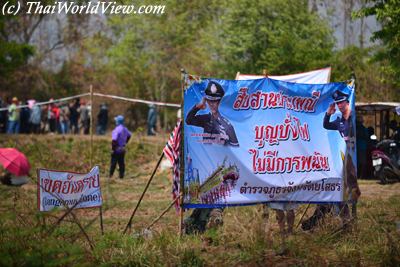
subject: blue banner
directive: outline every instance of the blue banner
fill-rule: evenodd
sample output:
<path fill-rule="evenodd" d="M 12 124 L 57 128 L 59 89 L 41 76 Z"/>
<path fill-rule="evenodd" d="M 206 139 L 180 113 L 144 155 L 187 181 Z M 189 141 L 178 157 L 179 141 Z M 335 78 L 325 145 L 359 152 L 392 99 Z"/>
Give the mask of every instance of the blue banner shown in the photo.
<path fill-rule="evenodd" d="M 345 201 L 348 190 L 356 182 L 355 119 L 355 96 L 353 87 L 344 83 L 314 84 L 298 84 L 264 78 L 266 79 L 236 81 L 232 80 L 206 79 L 194 83 L 184 91 L 184 208 L 242 205 L 266 202 L 330 203 Z"/>

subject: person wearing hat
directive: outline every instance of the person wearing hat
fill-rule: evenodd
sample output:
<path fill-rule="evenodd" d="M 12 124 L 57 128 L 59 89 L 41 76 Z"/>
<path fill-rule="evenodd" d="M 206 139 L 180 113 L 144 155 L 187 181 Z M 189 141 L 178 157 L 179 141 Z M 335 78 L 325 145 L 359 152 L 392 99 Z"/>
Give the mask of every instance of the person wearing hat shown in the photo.
<path fill-rule="evenodd" d="M 225 93 L 221 85 L 214 81 L 210 81 L 205 91 L 205 96 L 200 103 L 196 104 L 189 112 L 186 118 L 186 123 L 193 126 L 202 127 L 206 136 L 203 137 L 203 142 L 207 143 L 236 146 L 240 146 L 234 129 L 230 122 L 221 115 L 218 108 L 221 100 Z M 194 209 L 191 216 L 189 218 L 184 224 L 187 233 L 194 230 L 202 233 L 205 229 L 223 224 L 223 208 L 209 208 L 207 209 Z M 206 107 L 206 103 L 211 113 L 206 114 L 196 115 L 200 110 L 204 110 Z"/>
<path fill-rule="evenodd" d="M 15 134 L 19 133 L 19 111 L 17 108 L 18 101 L 17 97 L 13 97 L 12 100 L 12 104 L 9 106 L 8 111 L 8 122 L 7 133 L 10 134 Z"/>
<path fill-rule="evenodd" d="M 349 95 L 338 90 L 332 95 L 334 102 L 329 107 L 325 115 L 323 125 L 324 128 L 330 130 L 338 130 L 340 134 L 344 139 L 349 148 L 354 149 L 354 129 L 352 123 L 351 115 L 352 111 L 351 111 L 348 98 L 349 98 Z M 330 122 L 330 116 L 336 112 L 335 104 L 337 106 L 342 115 L 341 118 L 337 118 L 334 121 Z"/>
<path fill-rule="evenodd" d="M 131 133 L 129 131 L 124 125 L 124 117 L 121 115 L 119 115 L 114 118 L 116 125 L 115 129 L 112 132 L 112 151 L 109 178 L 112 178 L 114 172 L 118 162 L 119 168 L 119 177 L 121 180 L 124 176 L 125 170 L 125 164 L 124 160 L 125 154 L 125 147 L 131 137 Z"/>
<path fill-rule="evenodd" d="M 348 193 L 350 195 L 353 202 L 353 216 L 356 216 L 355 205 L 361 193 L 358 185 L 356 172 L 350 152 L 354 151 L 355 147 L 355 135 L 354 126 L 352 120 L 352 111 L 349 104 L 349 95 L 338 90 L 332 95 L 334 102 L 329 107 L 324 117 L 323 127 L 328 130 L 337 130 L 340 134 L 346 143 L 347 150 L 344 156 L 344 166 L 346 175 L 345 180 L 345 185 L 347 185 Z M 349 219 L 349 212 L 347 204 L 343 203 L 344 204 L 339 204 L 340 214 L 344 222 L 347 223 Z M 335 104 L 341 113 L 341 116 L 330 122 L 330 117 L 336 112 Z"/>
<path fill-rule="evenodd" d="M 204 128 L 204 135 L 203 142 L 206 143 L 219 144 L 223 145 L 240 146 L 234 129 L 230 122 L 219 113 L 219 105 L 224 94 L 224 90 L 220 84 L 214 81 L 210 81 L 205 91 L 205 96 L 200 103 L 196 104 L 189 112 L 186 118 L 186 124 Z M 196 115 L 200 110 L 204 110 L 206 107 L 206 103 L 211 113 L 206 114 Z"/>

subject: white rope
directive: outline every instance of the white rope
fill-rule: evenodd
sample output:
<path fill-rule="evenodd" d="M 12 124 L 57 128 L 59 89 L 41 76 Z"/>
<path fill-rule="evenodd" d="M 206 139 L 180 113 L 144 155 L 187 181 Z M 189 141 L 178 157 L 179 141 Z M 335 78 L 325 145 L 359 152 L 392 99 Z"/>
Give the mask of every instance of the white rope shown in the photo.
<path fill-rule="evenodd" d="M 62 98 L 50 101 L 40 102 L 34 104 L 39 106 L 48 104 L 53 103 L 63 102 L 71 100 L 76 98 L 83 97 L 91 94 L 90 93 L 86 93 L 78 95 Z M 26 107 L 29 107 L 29 105 L 20 105 L 15 108 L 19 109 L 24 108 Z M 0 111 L 7 110 L 8 110 L 8 106 L 7 108 L 0 108 Z"/>
<path fill-rule="evenodd" d="M 176 107 L 180 109 L 181 105 L 172 103 L 161 102 L 155 101 L 150 101 L 146 100 L 129 98 L 112 95 L 103 94 L 99 93 L 93 93 L 93 95 L 103 97 L 121 100 L 132 102 L 135 102 L 148 104 L 152 104 L 160 106 Z M 48 104 L 53 103 L 63 102 L 82 97 L 90 95 L 90 93 L 86 93 L 78 95 L 77 95 L 58 99 L 50 101 L 40 102 L 34 104 L 39 106 Z M 29 105 L 20 105 L 15 108 L 19 109 L 27 107 L 29 107 Z M 0 111 L 8 110 L 8 106 L 7 108 L 0 108 Z"/>
<path fill-rule="evenodd" d="M 181 106 L 180 104 L 168 103 L 165 102 L 151 101 L 146 100 L 129 98 L 112 95 L 103 94 L 99 93 L 94 93 L 95 96 L 99 96 L 104 97 L 116 99 L 123 100 L 131 102 L 135 102 L 148 104 L 152 104 L 160 106 L 178 107 L 179 109 Z"/>

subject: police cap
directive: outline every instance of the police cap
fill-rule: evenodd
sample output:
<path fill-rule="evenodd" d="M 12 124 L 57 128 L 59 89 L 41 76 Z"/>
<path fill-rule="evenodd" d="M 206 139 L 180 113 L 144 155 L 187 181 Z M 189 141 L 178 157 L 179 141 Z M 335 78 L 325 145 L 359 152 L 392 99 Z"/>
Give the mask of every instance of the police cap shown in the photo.
<path fill-rule="evenodd" d="M 207 86 L 207 87 L 205 91 L 205 98 L 209 100 L 220 100 L 224 95 L 224 91 L 221 85 L 216 82 L 212 81 L 210 81 Z"/>
<path fill-rule="evenodd" d="M 349 95 L 350 94 L 347 94 L 338 90 L 337 91 L 336 90 L 332 96 L 332 99 L 333 97 L 335 103 L 336 103 L 344 101 L 348 101 Z"/>

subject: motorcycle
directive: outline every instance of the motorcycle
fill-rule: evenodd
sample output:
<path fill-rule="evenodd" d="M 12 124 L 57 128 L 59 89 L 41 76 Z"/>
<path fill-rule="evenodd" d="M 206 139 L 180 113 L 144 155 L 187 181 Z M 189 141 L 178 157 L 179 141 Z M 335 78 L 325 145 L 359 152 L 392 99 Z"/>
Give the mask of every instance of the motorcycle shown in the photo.
<path fill-rule="evenodd" d="M 374 170 L 374 177 L 380 180 L 381 184 L 385 184 L 400 181 L 400 142 L 393 140 L 388 139 L 377 143 L 376 148 L 372 152 L 372 163 Z"/>

